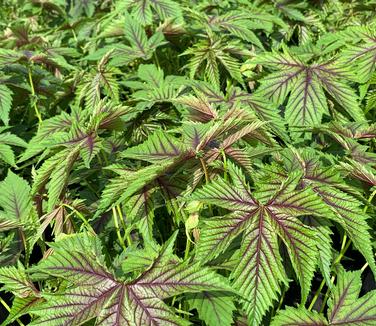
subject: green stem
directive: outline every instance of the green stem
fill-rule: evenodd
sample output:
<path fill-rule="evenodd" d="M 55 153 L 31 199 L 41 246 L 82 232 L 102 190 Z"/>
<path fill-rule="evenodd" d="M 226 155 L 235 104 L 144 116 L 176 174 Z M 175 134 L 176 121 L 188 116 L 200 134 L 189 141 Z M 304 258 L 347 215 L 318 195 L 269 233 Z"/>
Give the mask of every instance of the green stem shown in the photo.
<path fill-rule="evenodd" d="M 367 261 L 362 267 L 361 270 L 362 274 L 364 271 L 368 266 L 369 265 Z"/>
<path fill-rule="evenodd" d="M 205 162 L 202 158 L 199 158 L 200 161 L 204 172 L 205 177 L 205 181 L 207 185 L 209 182 L 209 177 L 207 169 Z"/>
<path fill-rule="evenodd" d="M 96 234 L 94 230 L 87 220 L 78 210 L 71 206 L 67 204 L 64 204 L 62 205 L 68 208 L 73 211 L 79 217 L 90 232 L 94 235 Z"/>
<path fill-rule="evenodd" d="M 5 301 L 0 297 L 0 302 L 5 308 L 9 313 L 11 310 L 11 309 Z M 26 326 L 18 319 L 16 319 L 16 320 L 20 326 Z"/>
<path fill-rule="evenodd" d="M 222 148 L 221 152 L 223 160 L 224 176 L 224 180 L 227 181 L 227 160 L 225 151 Z"/>
<path fill-rule="evenodd" d="M 367 262 L 362 266 L 361 271 L 363 273 L 365 269 L 369 266 L 368 262 Z M 376 254 L 375 255 L 376 257 Z"/>
<path fill-rule="evenodd" d="M 326 305 L 326 303 L 329 297 L 330 289 L 331 288 L 328 288 L 325 294 L 323 301 L 321 305 L 320 312 L 321 314 L 324 310 Z M 335 275 L 334 274 L 331 278 L 330 283 L 333 284 L 334 284 L 335 279 Z"/>
<path fill-rule="evenodd" d="M 121 209 L 120 205 L 117 205 L 116 208 L 117 212 L 125 232 L 126 232 L 126 234 L 127 246 L 131 246 L 132 242 L 131 235 L 130 237 L 130 232 L 127 231 L 127 227 L 125 223 L 124 217 L 122 212 Z"/>
<path fill-rule="evenodd" d="M 120 233 L 119 222 L 118 224 L 117 213 L 115 207 L 112 208 L 114 222 L 117 235 L 119 241 L 121 246 L 122 246 L 123 250 L 126 250 L 126 246 L 123 238 Z"/>
<path fill-rule="evenodd" d="M 341 249 L 339 254 L 336 259 L 333 263 L 332 266 L 334 266 L 338 264 L 341 260 L 345 254 L 349 247 L 351 243 L 351 241 L 345 242 L 347 241 L 347 237 L 346 233 L 345 233 L 342 240 Z M 319 287 L 314 296 L 308 308 L 309 312 L 312 309 L 318 298 L 325 284 L 325 279 L 323 279 L 319 286 Z M 328 287 L 327 294 L 329 290 L 329 288 Z"/>
<path fill-rule="evenodd" d="M 308 311 L 310 311 L 313 307 L 317 300 L 325 284 L 325 280 L 323 280 L 320 285 L 313 298 L 308 308 Z"/>
<path fill-rule="evenodd" d="M 155 50 L 153 54 L 153 55 L 155 62 L 156 65 L 159 69 L 160 65 L 159 60 L 157 55 Z"/>
<path fill-rule="evenodd" d="M 278 304 L 278 306 L 275 312 L 277 313 L 281 308 L 283 303 L 286 292 L 285 286 L 282 291 L 282 294 Z"/>
<path fill-rule="evenodd" d="M 31 90 L 31 92 L 33 99 L 33 104 L 34 110 L 39 122 L 39 127 L 42 122 L 43 121 L 40 113 L 38 109 L 36 101 L 34 101 L 34 99 L 36 95 L 34 86 L 32 76 L 32 71 L 30 66 L 29 65 L 28 70 L 29 82 Z"/>
<path fill-rule="evenodd" d="M 189 240 L 188 235 L 186 241 L 186 246 L 184 256 L 184 260 L 187 260 L 188 258 L 191 244 L 190 238 Z"/>

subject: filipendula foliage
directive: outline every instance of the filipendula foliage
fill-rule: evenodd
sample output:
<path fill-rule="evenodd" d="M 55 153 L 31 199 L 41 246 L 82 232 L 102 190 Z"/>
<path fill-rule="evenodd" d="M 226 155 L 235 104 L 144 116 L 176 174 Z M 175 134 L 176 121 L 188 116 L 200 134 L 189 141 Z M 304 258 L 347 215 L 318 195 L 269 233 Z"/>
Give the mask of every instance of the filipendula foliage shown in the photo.
<path fill-rule="evenodd" d="M 205 325 L 209 326 L 306 325 L 376 325 L 375 263 L 376 125 L 376 25 L 374 0 L 334 1 L 212 1 L 200 0 L 26 1 L 4 0 L 0 14 L 0 325 L 67 326 L 71 325 L 132 326 Z"/>

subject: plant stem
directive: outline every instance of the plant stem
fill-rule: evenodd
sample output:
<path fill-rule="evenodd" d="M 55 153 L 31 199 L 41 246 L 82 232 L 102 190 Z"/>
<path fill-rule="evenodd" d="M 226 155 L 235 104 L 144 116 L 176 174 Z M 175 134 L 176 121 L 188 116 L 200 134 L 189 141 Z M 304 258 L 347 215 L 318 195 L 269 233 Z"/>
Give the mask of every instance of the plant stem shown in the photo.
<path fill-rule="evenodd" d="M 205 179 L 205 183 L 208 184 L 210 183 L 208 182 L 210 182 L 208 173 L 207 168 L 205 162 L 202 158 L 199 158 L 200 161 L 203 169 L 204 171 Z M 208 204 L 208 208 L 211 215 L 213 215 L 213 212 L 211 204 Z"/>
<path fill-rule="evenodd" d="M 222 148 L 221 152 L 223 160 L 224 175 L 224 179 L 226 182 L 228 178 L 227 177 L 227 160 L 225 151 Z"/>
<path fill-rule="evenodd" d="M 184 254 L 184 260 L 187 260 L 188 258 L 191 244 L 190 238 L 189 240 L 188 235 L 186 241 L 186 246 Z"/>
<path fill-rule="evenodd" d="M 157 55 L 155 50 L 153 54 L 153 55 L 155 62 L 156 65 L 159 69 L 160 65 L 159 60 Z"/>
<path fill-rule="evenodd" d="M 284 286 L 281 297 L 279 301 L 278 308 L 277 306 L 276 312 L 278 312 L 282 306 L 286 291 L 285 287 Z"/>
<path fill-rule="evenodd" d="M 119 222 L 118 224 L 117 213 L 115 207 L 112 207 L 113 217 L 116 231 L 117 235 L 119 241 L 121 246 L 122 246 L 123 250 L 126 250 L 127 247 L 126 246 L 123 238 L 120 233 Z"/>
<path fill-rule="evenodd" d="M 199 158 L 200 161 L 204 172 L 205 177 L 205 181 L 207 185 L 209 182 L 209 177 L 207 169 L 205 162 L 202 158 Z"/>
<path fill-rule="evenodd" d="M 82 220 L 84 224 L 90 232 L 94 235 L 96 235 L 95 231 L 94 230 L 87 220 L 78 210 L 71 206 L 67 204 L 64 204 L 62 205 L 68 208 L 73 211 L 74 211 L 75 214 Z"/>
<path fill-rule="evenodd" d="M 33 96 L 33 105 L 35 112 L 35 113 L 37 117 L 39 122 L 38 127 L 39 127 L 42 122 L 43 121 L 40 113 L 38 109 L 36 101 L 34 101 L 34 99 L 36 95 L 34 86 L 32 76 L 32 71 L 30 66 L 29 65 L 28 70 L 29 82 L 31 90 L 32 98 Z"/>
<path fill-rule="evenodd" d="M 119 217 L 125 232 L 126 232 L 126 234 L 127 246 L 131 246 L 132 242 L 131 235 L 130 237 L 130 232 L 126 231 L 127 230 L 127 226 L 126 226 L 124 218 L 120 205 L 117 205 L 116 208 Z"/>
<path fill-rule="evenodd" d="M 369 265 L 367 261 L 362 267 L 361 270 L 362 274 L 364 271 L 368 266 Z"/>
<path fill-rule="evenodd" d="M 346 233 L 345 233 L 342 240 L 341 249 L 339 254 L 336 259 L 333 263 L 332 266 L 334 266 L 339 263 L 345 254 L 351 243 L 350 239 L 346 244 L 347 238 L 347 237 Z M 314 296 L 308 308 L 308 309 L 310 312 L 316 302 L 325 284 L 325 279 L 323 279 L 319 286 L 319 287 Z M 331 282 L 332 285 L 334 281 L 334 278 Z M 329 290 L 329 288 L 328 287 L 327 294 Z"/>
<path fill-rule="evenodd" d="M 5 301 L 0 297 L 0 302 L 5 308 L 9 313 L 11 310 L 11 309 Z M 20 326 L 26 326 L 18 319 L 16 319 L 16 320 Z"/>

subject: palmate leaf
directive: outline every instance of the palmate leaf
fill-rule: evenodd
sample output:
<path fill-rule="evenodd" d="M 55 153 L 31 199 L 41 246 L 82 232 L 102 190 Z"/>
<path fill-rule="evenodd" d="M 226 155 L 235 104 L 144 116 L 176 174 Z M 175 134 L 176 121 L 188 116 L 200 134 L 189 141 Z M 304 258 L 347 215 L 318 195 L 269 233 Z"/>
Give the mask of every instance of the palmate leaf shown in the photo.
<path fill-rule="evenodd" d="M 67 290 L 54 294 L 44 293 L 44 297 L 48 301 L 33 312 L 41 316 L 30 324 L 33 325 L 79 325 L 86 321 L 96 318 L 96 325 L 110 325 L 114 326 L 127 325 L 135 325 L 139 326 L 150 325 L 189 325 L 186 321 L 175 315 L 172 309 L 164 303 L 163 299 L 186 292 L 217 291 L 225 291 L 229 290 L 222 277 L 207 269 L 194 265 L 183 264 L 171 251 L 173 247 L 168 241 L 165 246 L 159 249 L 159 255 L 154 261 L 153 265 L 134 280 L 122 281 L 115 278 L 105 265 L 98 238 L 84 234 L 78 234 L 64 238 L 54 245 L 54 253 L 34 269 L 37 276 L 45 273 L 65 279 L 72 285 Z"/>
<path fill-rule="evenodd" d="M 299 170 L 303 173 L 301 181 L 304 187 L 309 187 L 322 198 L 326 205 L 335 214 L 328 214 L 327 217 L 339 223 L 349 235 L 355 246 L 363 255 L 369 264 L 374 274 L 376 273 L 376 267 L 373 254 L 369 231 L 369 227 L 366 221 L 368 217 L 363 211 L 361 207 L 361 203 L 355 197 L 348 193 L 349 187 L 343 183 L 343 178 L 339 175 L 338 171 L 332 168 L 324 168 L 319 160 L 319 156 L 313 151 L 307 151 L 288 150 L 284 152 L 284 157 L 287 171 L 286 174 Z"/>
<path fill-rule="evenodd" d="M 127 8 L 131 8 L 131 13 L 133 17 L 137 20 L 143 25 L 151 25 L 153 21 L 153 12 L 154 10 L 162 21 L 168 18 L 175 18 L 181 16 L 181 9 L 180 5 L 176 2 L 169 0 L 130 0 L 125 2 Z"/>
<path fill-rule="evenodd" d="M 132 98 L 140 103 L 136 106 L 141 110 L 152 107 L 155 103 L 166 102 L 173 102 L 181 91 L 186 80 L 184 77 L 171 75 L 169 76 L 164 76 L 163 70 L 151 64 L 147 65 L 142 64 L 138 67 L 137 76 L 141 81 L 129 80 L 122 83 L 133 90 Z"/>
<path fill-rule="evenodd" d="M 219 206 L 234 212 L 219 218 L 212 218 L 207 220 L 201 234 L 196 253 L 196 260 L 205 262 L 216 257 L 226 249 L 237 236 L 243 233 L 239 261 L 237 266 L 231 275 L 234 288 L 239 291 L 243 298 L 243 306 L 247 313 L 251 324 L 258 324 L 271 305 L 278 297 L 281 283 L 287 284 L 287 279 L 281 263 L 281 258 L 278 245 L 277 234 L 286 245 L 293 266 L 301 286 L 302 292 L 302 302 L 306 301 L 317 260 L 316 237 L 314 229 L 302 224 L 297 217 L 307 215 L 315 215 L 324 216 L 331 212 L 311 189 L 302 190 L 295 190 L 298 179 L 296 175 L 288 179 L 275 191 L 271 193 L 262 190 L 254 195 L 250 193 L 249 189 L 239 169 L 232 167 L 231 171 L 234 186 L 221 179 L 212 182 L 193 194 L 193 199 Z"/>
<path fill-rule="evenodd" d="M 209 163 L 221 158 L 221 152 L 218 148 L 223 148 L 230 157 L 246 165 L 250 164 L 245 158 L 247 154 L 239 149 L 237 152 L 230 147 L 242 138 L 247 139 L 260 138 L 269 140 L 267 133 L 262 130 L 263 123 L 257 120 L 249 113 L 236 108 L 224 113 L 223 122 L 218 122 L 207 124 L 185 124 L 182 130 L 183 136 L 182 145 L 178 145 L 178 140 L 161 132 L 149 139 L 145 143 L 125 151 L 126 157 L 143 159 L 151 162 L 158 163 L 141 170 L 140 174 L 136 173 L 132 176 L 133 172 L 126 172 L 117 180 L 108 185 L 104 193 L 99 210 L 106 209 L 105 206 L 110 205 L 114 202 L 114 198 L 121 196 L 120 202 L 125 200 L 134 194 L 139 191 L 147 185 L 146 177 L 151 173 L 149 182 L 157 180 L 168 200 L 174 199 L 183 190 L 191 191 L 182 187 L 177 193 L 173 194 L 166 188 L 166 184 L 172 184 L 167 180 L 163 180 L 163 174 L 166 176 L 170 173 L 174 172 L 174 168 L 178 168 L 178 173 L 183 171 L 186 163 L 193 173 L 189 173 L 193 178 L 189 182 L 190 187 L 195 187 L 205 173 L 201 171 L 202 165 L 195 156 L 195 152 L 205 151 L 204 159 Z M 165 169 L 160 165 L 163 163 L 167 163 Z M 138 179 L 132 183 L 133 177 Z M 222 143 L 219 143 L 221 138 L 223 138 Z M 250 122 L 246 126 L 246 121 Z M 137 189 L 132 186 L 137 185 Z M 172 160 L 169 164 L 168 160 Z"/>
<path fill-rule="evenodd" d="M 202 40 L 201 40 L 192 47 L 188 49 L 180 55 L 192 55 L 188 63 L 185 67 L 189 69 L 190 73 L 190 78 L 193 79 L 203 68 L 204 70 L 205 79 L 211 83 L 216 89 L 220 89 L 220 72 L 219 64 L 221 64 L 230 75 L 234 79 L 240 83 L 242 83 L 242 77 L 240 73 L 240 65 L 237 59 L 231 55 L 236 53 L 241 54 L 246 54 L 246 51 L 234 50 L 238 48 L 238 44 L 231 42 L 224 43 L 222 40 L 212 35 Z"/>
<path fill-rule="evenodd" d="M 258 90 L 257 93 L 271 99 L 275 104 L 282 105 L 288 95 L 288 100 L 286 108 L 285 117 L 288 123 L 292 126 L 308 126 L 317 125 L 321 122 L 323 114 L 329 114 L 328 110 L 327 101 L 324 91 L 334 98 L 337 103 L 356 121 L 365 121 L 364 114 L 360 109 L 357 102 L 357 97 L 354 91 L 344 82 L 351 79 L 352 75 L 347 68 L 342 67 L 337 63 L 332 61 L 320 63 L 307 64 L 300 59 L 287 54 L 273 53 L 257 56 L 252 62 L 269 67 L 276 72 L 272 73 L 261 80 L 261 86 Z"/>
<path fill-rule="evenodd" d="M 251 17 L 247 12 L 237 11 L 229 11 L 222 15 L 218 16 L 209 17 L 208 22 L 209 26 L 213 28 L 218 28 L 228 32 L 244 40 L 253 43 L 263 50 L 263 46 L 257 35 L 251 30 L 261 26 L 256 26 L 255 22 L 252 22 Z"/>
<path fill-rule="evenodd" d="M 110 56 L 111 57 L 110 66 L 119 66 L 126 65 L 137 59 L 149 60 L 156 49 L 158 47 L 166 43 L 163 33 L 158 31 L 153 34 L 149 39 L 147 36 L 145 30 L 141 23 L 138 21 L 137 16 L 131 15 L 126 12 L 120 26 L 124 26 L 123 31 L 124 36 L 130 45 L 119 44 L 115 47 L 112 45 L 105 48 L 109 51 L 111 51 Z M 143 4 L 147 7 L 149 0 L 142 0 L 138 3 Z M 103 53 L 103 49 L 99 49 L 97 55 Z"/>
<path fill-rule="evenodd" d="M 373 325 L 376 320 L 376 292 L 374 289 L 359 299 L 359 295 L 361 288 L 361 271 L 347 272 L 340 270 L 337 284 L 332 292 L 331 297 L 328 301 L 328 312 L 327 314 L 328 320 L 325 319 L 323 315 L 316 312 L 309 311 L 303 307 L 297 308 L 288 307 L 284 310 L 280 311 L 271 324 L 273 326 L 281 326 L 294 325 L 298 326 L 313 325 L 321 326 L 328 325 Z"/>
<path fill-rule="evenodd" d="M 142 189 L 144 187 L 151 183 L 158 177 L 167 172 L 172 165 L 176 164 L 174 159 L 167 159 L 169 160 L 159 161 L 158 164 L 154 164 L 138 170 L 125 172 L 118 177 L 112 179 L 106 186 L 102 193 L 102 194 L 95 217 L 97 217 L 112 206 L 122 203 Z M 175 159 L 179 160 L 179 158 Z"/>

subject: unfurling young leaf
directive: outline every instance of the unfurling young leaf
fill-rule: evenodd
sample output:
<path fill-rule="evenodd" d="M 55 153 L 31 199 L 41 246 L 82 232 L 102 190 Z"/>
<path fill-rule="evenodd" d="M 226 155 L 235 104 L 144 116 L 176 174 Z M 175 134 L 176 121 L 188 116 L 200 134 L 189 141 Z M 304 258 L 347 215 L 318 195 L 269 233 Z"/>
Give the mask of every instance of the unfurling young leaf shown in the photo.
<path fill-rule="evenodd" d="M 374 301 L 376 201 L 376 43 L 375 0 L 328 1 L 262 0 L 195 1 L 171 0 L 3 0 L 0 12 L 0 325 L 81 326 L 191 326 L 376 325 Z"/>

